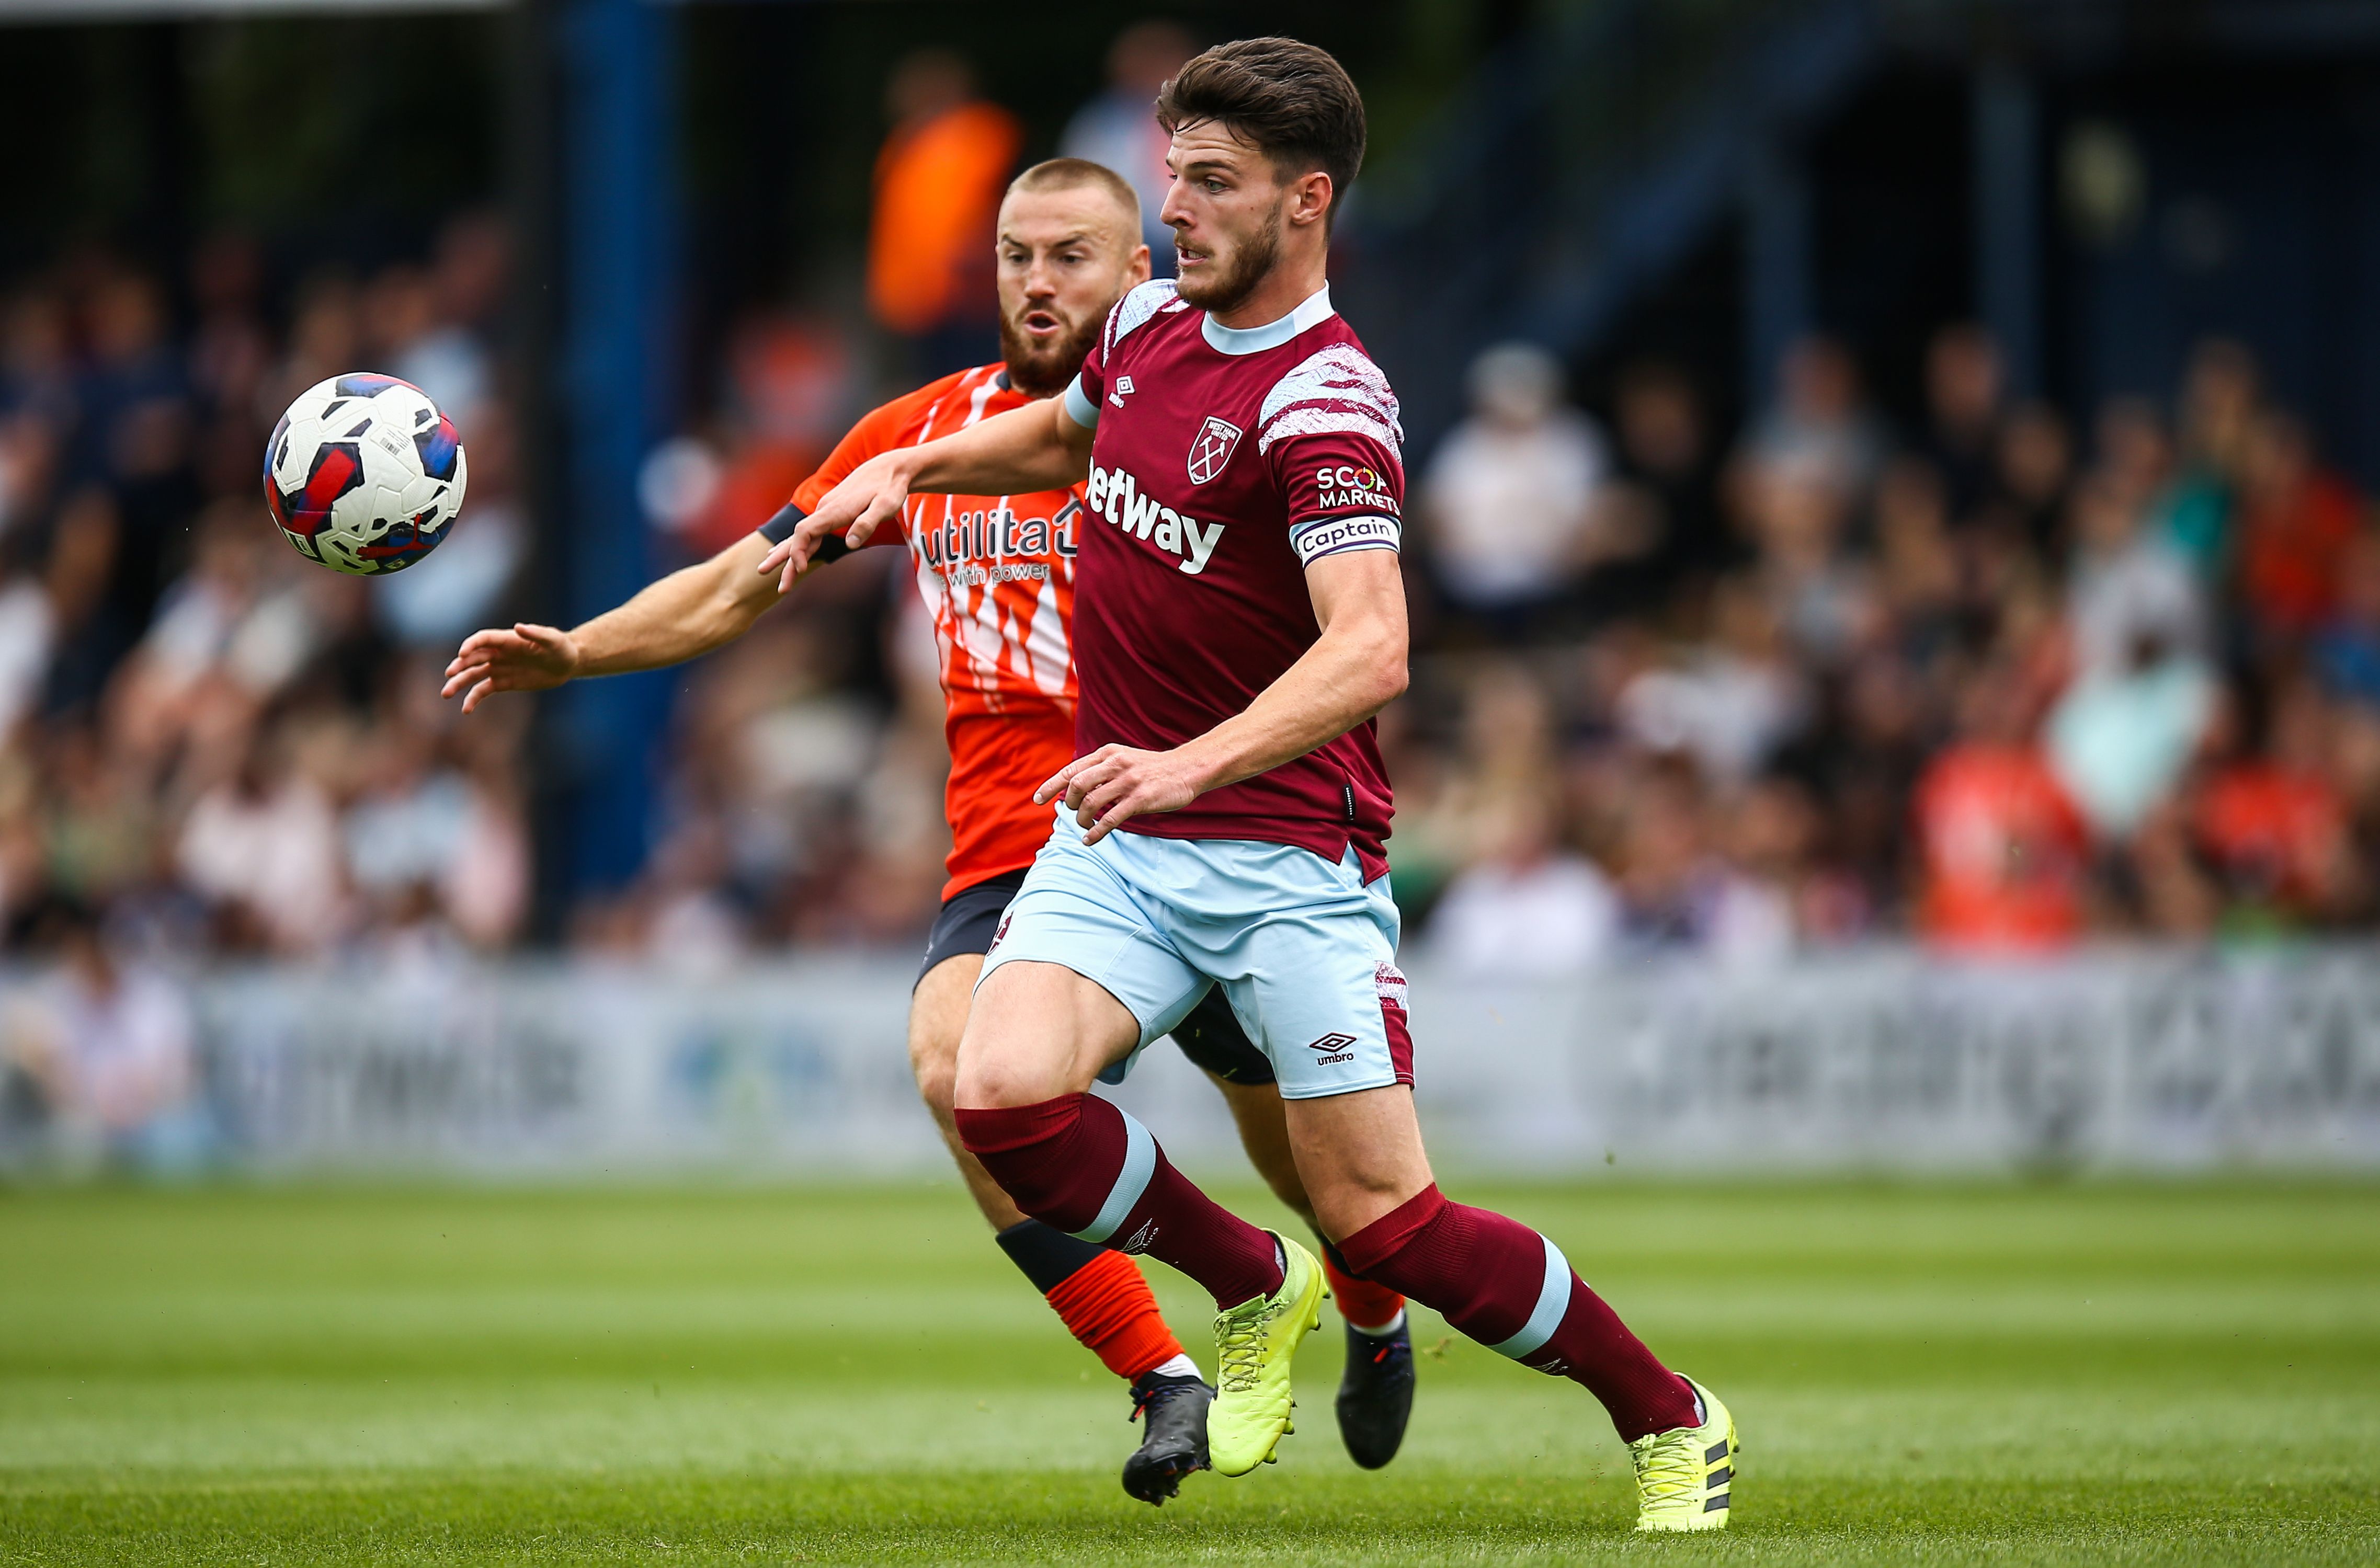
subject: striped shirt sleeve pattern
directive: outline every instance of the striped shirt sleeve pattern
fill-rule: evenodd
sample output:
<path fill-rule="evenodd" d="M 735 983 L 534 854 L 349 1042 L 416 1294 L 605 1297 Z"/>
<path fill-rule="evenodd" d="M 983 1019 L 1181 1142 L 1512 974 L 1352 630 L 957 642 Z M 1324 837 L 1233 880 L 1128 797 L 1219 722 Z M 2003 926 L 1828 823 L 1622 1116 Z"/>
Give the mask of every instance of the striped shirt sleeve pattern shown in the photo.
<path fill-rule="evenodd" d="M 1281 476 L 1290 509 L 1290 539 L 1302 565 L 1309 565 L 1323 556 L 1366 549 L 1398 549 L 1401 546 L 1402 433 L 1397 400 L 1384 375 L 1358 345 L 1339 342 L 1318 350 L 1280 379 L 1262 404 L 1256 437 L 1257 448 Z"/>
<path fill-rule="evenodd" d="M 1337 433 L 1369 437 L 1382 444 L 1400 463 L 1403 438 L 1397 400 L 1384 375 L 1362 350 L 1347 343 L 1323 347 L 1280 380 L 1262 404 L 1257 435 L 1257 451 L 1267 454 L 1277 441 L 1294 436 Z"/>

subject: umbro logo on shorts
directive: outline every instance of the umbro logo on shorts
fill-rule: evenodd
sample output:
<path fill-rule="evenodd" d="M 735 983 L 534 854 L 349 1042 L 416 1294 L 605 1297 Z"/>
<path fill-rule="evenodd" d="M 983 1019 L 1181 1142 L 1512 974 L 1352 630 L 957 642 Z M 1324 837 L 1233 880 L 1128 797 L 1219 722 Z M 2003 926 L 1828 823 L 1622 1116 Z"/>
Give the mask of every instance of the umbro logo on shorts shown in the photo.
<path fill-rule="evenodd" d="M 1357 1043 L 1355 1037 L 1339 1032 L 1330 1032 L 1308 1043 L 1308 1048 L 1318 1052 L 1318 1065 L 1334 1064 L 1353 1060 L 1354 1053 L 1347 1048 Z"/>

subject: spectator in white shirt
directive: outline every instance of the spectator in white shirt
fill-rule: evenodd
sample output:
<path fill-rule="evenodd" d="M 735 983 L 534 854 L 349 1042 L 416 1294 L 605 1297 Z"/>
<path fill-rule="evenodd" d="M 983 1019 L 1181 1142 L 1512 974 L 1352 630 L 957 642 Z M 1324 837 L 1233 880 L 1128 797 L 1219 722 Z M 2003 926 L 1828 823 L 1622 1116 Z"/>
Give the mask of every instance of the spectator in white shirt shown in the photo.
<path fill-rule="evenodd" d="M 347 912 L 339 819 L 324 791 L 289 765 L 282 737 L 274 727 L 261 726 L 237 775 L 199 799 L 183 827 L 176 856 L 183 877 L 237 935 L 286 955 L 309 955 L 323 951 L 344 934 Z"/>
<path fill-rule="evenodd" d="M 0 568 L 0 739 L 6 739 L 36 706 L 52 656 L 57 621 L 45 585 L 32 574 Z"/>
<path fill-rule="evenodd" d="M 1433 950 L 1454 974 L 1479 979 L 1556 979 L 1602 961 L 1611 949 L 1619 920 L 1619 903 L 1606 877 L 1594 862 L 1558 845 L 1552 806 L 1541 792 L 1518 787 L 1503 792 L 1484 810 L 1482 856 L 1456 878 L 1433 913 L 1430 931 Z"/>
<path fill-rule="evenodd" d="M 2200 658 L 2208 652 L 2208 610 L 2203 587 L 2187 556 L 2162 533 L 2146 530 L 2137 500 L 2111 479 L 2096 476 L 2078 488 L 2069 513 L 2076 541 L 2068 597 L 2078 678 L 2087 680 L 2119 677 L 2133 665 L 2136 647 L 2144 640 L 2155 641 L 2172 653 Z"/>
<path fill-rule="evenodd" d="M 1811 704 L 1807 684 L 1785 651 L 1773 616 L 1757 587 L 1741 577 L 1718 583 L 1712 596 L 1715 637 L 1679 666 L 1648 669 L 1633 677 L 1619 693 L 1618 716 L 1623 735 L 1650 753 L 1688 754 L 1703 776 L 1723 785 L 1746 780 L 1805 724 Z"/>
<path fill-rule="evenodd" d="M 1469 379 L 1475 413 L 1445 438 L 1420 487 L 1427 539 L 1440 584 L 1457 606 L 1480 617 L 1501 639 L 1524 634 L 1533 612 L 1564 596 L 1596 562 L 1620 551 L 1601 513 L 1609 462 L 1602 435 L 1585 416 L 1562 404 L 1562 369 L 1551 355 L 1533 344 L 1510 344 L 1487 350 L 1475 363 Z"/>
<path fill-rule="evenodd" d="M 77 906 L 60 906 L 43 923 L 45 936 L 56 945 L 60 963 L 8 1019 L 8 1055 L 30 1073 L 61 1137 L 146 1164 L 185 1164 L 204 1152 L 205 1125 L 197 1102 L 197 1040 L 193 1011 L 180 986 L 155 967 L 124 962 L 111 948 L 92 913 Z"/>

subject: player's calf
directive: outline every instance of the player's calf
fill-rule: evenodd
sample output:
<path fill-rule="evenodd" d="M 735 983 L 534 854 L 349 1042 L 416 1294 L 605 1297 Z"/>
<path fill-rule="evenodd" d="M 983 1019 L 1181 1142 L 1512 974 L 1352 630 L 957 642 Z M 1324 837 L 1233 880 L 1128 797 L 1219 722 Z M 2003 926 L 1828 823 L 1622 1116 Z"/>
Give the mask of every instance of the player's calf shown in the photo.
<path fill-rule="evenodd" d="M 1038 1289 L 1075 1337 L 1132 1387 L 1132 1419 L 1143 1422 L 1143 1440 L 1123 1465 L 1124 1490 L 1140 1501 L 1158 1504 L 1177 1493 L 1182 1477 L 1208 1466 L 1205 1424 L 1211 1391 L 1165 1321 L 1139 1268 L 1131 1259 L 1028 1219 L 999 1234 L 1001 1248 Z"/>
<path fill-rule="evenodd" d="M 1379 1469 L 1394 1458 L 1409 1423 L 1415 1387 L 1415 1365 L 1402 1294 L 1354 1275 L 1324 1236 L 1292 1150 L 1281 1097 L 1269 1062 L 1240 1030 L 1219 986 L 1174 1031 L 1186 1055 L 1208 1071 L 1232 1111 L 1248 1158 L 1278 1198 L 1315 1227 L 1329 1290 L 1346 1324 L 1345 1361 L 1334 1407 L 1343 1444 L 1358 1466 Z"/>
<path fill-rule="evenodd" d="M 1437 1309 L 1459 1331 L 1526 1366 L 1580 1382 L 1604 1404 L 1623 1441 L 1702 1424 L 1691 1385 L 1661 1364 L 1602 1299 L 1575 1274 L 1552 1241 L 1502 1215 L 1450 1202 L 1434 1185 L 1339 1244 L 1351 1268 Z"/>
<path fill-rule="evenodd" d="M 1078 1341 L 1093 1352 L 1111 1371 L 1129 1382 L 1160 1369 L 1171 1375 L 1196 1375 L 1196 1369 L 1165 1322 L 1141 1270 L 1127 1257 L 1069 1236 L 1038 1221 L 1028 1219 L 1000 1233 L 997 1239 L 1004 1253 L 1035 1285 Z"/>
<path fill-rule="evenodd" d="M 967 1146 L 1025 1212 L 1080 1239 L 1128 1252 L 1148 1252 L 1179 1267 L 1208 1286 L 1219 1307 L 1232 1307 L 1278 1289 L 1283 1272 L 1270 1236 L 1223 1211 L 1172 1167 L 1146 1128 L 1105 1100 L 1079 1092 L 1030 1106 L 957 1109 L 955 1119 Z"/>

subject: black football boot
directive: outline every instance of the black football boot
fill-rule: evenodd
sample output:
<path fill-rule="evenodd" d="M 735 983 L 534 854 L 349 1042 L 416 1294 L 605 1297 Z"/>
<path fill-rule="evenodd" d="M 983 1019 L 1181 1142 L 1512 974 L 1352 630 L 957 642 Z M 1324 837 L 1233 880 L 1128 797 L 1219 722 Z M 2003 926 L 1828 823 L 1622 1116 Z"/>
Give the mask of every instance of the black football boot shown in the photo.
<path fill-rule="evenodd" d="M 1364 1334 L 1349 1324 L 1346 1330 L 1346 1358 L 1335 1405 L 1341 1433 L 1349 1456 L 1361 1467 L 1376 1470 L 1389 1464 L 1400 1448 L 1409 1419 L 1415 1393 L 1415 1374 L 1409 1320 L 1378 1338 Z"/>
<path fill-rule="evenodd" d="M 1124 1490 L 1135 1498 L 1160 1507 L 1167 1498 L 1176 1496 L 1182 1477 L 1209 1467 L 1207 1419 L 1214 1391 L 1196 1376 L 1168 1376 L 1146 1373 L 1133 1384 L 1134 1408 L 1130 1419 L 1144 1420 L 1144 1441 L 1124 1464 L 1122 1478 Z"/>

